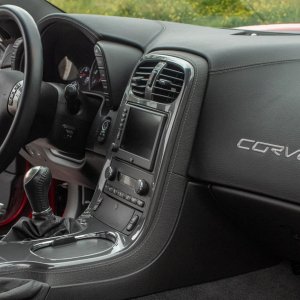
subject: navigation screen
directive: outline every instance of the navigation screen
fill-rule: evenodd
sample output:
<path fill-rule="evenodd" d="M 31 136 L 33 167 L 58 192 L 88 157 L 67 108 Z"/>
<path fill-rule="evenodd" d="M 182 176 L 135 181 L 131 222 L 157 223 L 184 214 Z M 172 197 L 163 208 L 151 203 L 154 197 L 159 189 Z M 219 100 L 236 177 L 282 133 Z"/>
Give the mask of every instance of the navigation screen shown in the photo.
<path fill-rule="evenodd" d="M 131 153 L 141 157 L 149 160 L 154 150 L 156 140 L 160 132 L 161 124 L 163 120 L 163 116 L 148 111 L 140 110 L 142 109 L 130 108 L 129 115 L 127 120 L 126 127 L 122 140 L 120 148 Z"/>

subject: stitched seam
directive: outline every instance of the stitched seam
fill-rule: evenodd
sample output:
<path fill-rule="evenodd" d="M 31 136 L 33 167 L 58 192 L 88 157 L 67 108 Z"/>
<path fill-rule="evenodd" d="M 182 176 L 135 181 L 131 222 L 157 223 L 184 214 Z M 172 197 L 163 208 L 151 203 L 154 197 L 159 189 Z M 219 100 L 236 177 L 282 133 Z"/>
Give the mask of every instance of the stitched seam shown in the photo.
<path fill-rule="evenodd" d="M 178 154 L 179 147 L 182 136 L 184 129 L 185 124 L 189 114 L 191 103 L 193 101 L 188 101 L 188 106 L 187 106 L 183 122 L 183 126 L 180 127 L 179 143 L 177 143 L 177 145 L 174 157 L 173 158 L 173 162 L 171 170 L 173 171 L 175 166 L 175 162 L 177 158 Z M 188 99 L 192 99 L 194 97 L 196 88 L 199 79 L 198 76 L 198 69 L 194 67 L 194 62 L 192 63 L 191 61 L 193 60 L 188 61 L 193 65 L 194 69 L 194 79 L 193 88 L 190 94 L 190 95 L 187 96 Z M 183 58 L 181 57 L 179 56 L 179 58 Z"/>
<path fill-rule="evenodd" d="M 166 30 L 166 26 L 160 21 L 155 22 L 158 23 L 161 27 L 162 29 L 156 34 L 145 44 L 143 48 L 145 49 L 159 36 Z"/>
<path fill-rule="evenodd" d="M 218 70 L 211 70 L 210 73 L 212 75 L 225 73 L 234 71 L 239 70 L 246 70 L 248 69 L 260 67 L 274 65 L 278 65 L 288 63 L 300 62 L 300 59 L 293 59 L 289 60 L 286 60 L 269 62 L 265 63 L 259 63 L 250 65 L 240 66 L 229 68 L 222 69 Z"/>

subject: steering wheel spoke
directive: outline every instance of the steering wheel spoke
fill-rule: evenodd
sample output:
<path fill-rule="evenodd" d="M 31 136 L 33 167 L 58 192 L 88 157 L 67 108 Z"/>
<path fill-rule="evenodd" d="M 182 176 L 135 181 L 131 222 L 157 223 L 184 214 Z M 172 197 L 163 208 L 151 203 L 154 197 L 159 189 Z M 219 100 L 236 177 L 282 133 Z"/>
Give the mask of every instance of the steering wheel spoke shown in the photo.
<path fill-rule="evenodd" d="M 10 113 L 11 115 L 15 115 L 17 109 L 17 105 L 18 101 L 22 94 L 22 89 L 24 76 L 21 72 L 17 71 L 9 70 L 0 70 L 0 92 L 1 90 L 0 97 L 0 123 L 3 123 L 2 118 L 5 114 Z"/>

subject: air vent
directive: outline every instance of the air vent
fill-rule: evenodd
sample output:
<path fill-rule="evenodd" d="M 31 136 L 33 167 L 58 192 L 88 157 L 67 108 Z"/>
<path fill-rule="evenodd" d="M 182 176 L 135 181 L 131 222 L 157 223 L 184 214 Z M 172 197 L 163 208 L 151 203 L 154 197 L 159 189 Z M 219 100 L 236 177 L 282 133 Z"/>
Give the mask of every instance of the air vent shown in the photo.
<path fill-rule="evenodd" d="M 152 91 L 152 100 L 159 102 L 167 103 L 171 103 L 177 98 L 181 91 L 183 85 L 184 79 L 184 72 L 183 68 L 178 65 L 171 63 L 167 63 L 161 71 L 155 81 Z"/>
<path fill-rule="evenodd" d="M 157 61 L 145 61 L 140 64 L 137 68 L 132 78 L 131 83 L 131 88 L 134 95 L 138 97 L 145 98 L 145 94 L 146 86 L 148 80 L 153 70 L 158 63 Z"/>

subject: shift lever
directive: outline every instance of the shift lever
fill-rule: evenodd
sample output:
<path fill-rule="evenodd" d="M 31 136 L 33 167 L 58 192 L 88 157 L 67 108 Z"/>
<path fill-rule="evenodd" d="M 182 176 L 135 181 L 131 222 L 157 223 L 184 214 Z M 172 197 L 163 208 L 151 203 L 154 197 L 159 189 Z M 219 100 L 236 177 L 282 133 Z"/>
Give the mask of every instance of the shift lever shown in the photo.
<path fill-rule="evenodd" d="M 34 217 L 36 216 L 48 214 L 52 214 L 52 210 L 49 205 L 48 193 L 51 182 L 52 177 L 49 168 L 41 166 L 37 166 L 30 169 L 26 174 L 24 178 L 24 188 L 30 204 L 32 208 Z"/>
<path fill-rule="evenodd" d="M 53 237 L 70 234 L 76 232 L 81 231 L 83 228 L 77 220 L 72 218 L 65 218 L 54 215 L 49 205 L 48 194 L 49 189 L 52 177 L 49 168 L 40 166 L 34 167 L 27 172 L 24 178 L 24 188 L 33 211 L 33 217 L 32 219 L 25 217 L 20 218 L 13 226 L 2 240 L 3 241 L 17 241 L 32 240 Z"/>

